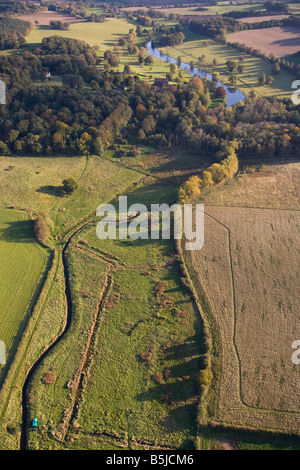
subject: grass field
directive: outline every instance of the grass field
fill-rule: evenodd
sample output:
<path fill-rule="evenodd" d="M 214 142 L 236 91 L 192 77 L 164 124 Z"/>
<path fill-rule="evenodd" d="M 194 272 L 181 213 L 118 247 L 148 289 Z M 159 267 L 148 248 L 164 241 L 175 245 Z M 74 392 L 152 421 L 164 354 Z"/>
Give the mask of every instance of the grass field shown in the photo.
<path fill-rule="evenodd" d="M 297 209 L 300 205 L 300 163 L 290 163 L 285 165 L 271 164 L 266 166 L 262 172 L 247 173 L 241 174 L 236 178 L 219 187 L 217 191 L 208 191 L 205 195 L 205 203 L 208 205 L 224 206 L 249 207 L 285 209 Z"/>
<path fill-rule="evenodd" d="M 217 405 L 213 414 L 213 420 L 236 425 L 297 432 L 300 408 L 296 399 L 299 380 L 299 369 L 293 365 L 291 357 L 293 352 L 291 345 L 299 335 L 298 320 L 299 300 L 299 251 L 298 247 L 300 219 L 297 198 L 299 186 L 298 173 L 300 165 L 292 165 L 269 172 L 252 175 L 243 175 L 241 180 L 216 189 L 203 198 L 205 205 L 205 243 L 202 251 L 185 253 L 195 284 L 205 295 L 207 317 L 211 322 L 215 337 L 214 362 L 216 381 L 214 388 L 217 392 Z M 270 182 L 272 178 L 278 190 L 283 187 L 282 200 L 277 192 L 270 192 Z M 287 179 L 295 184 L 284 189 Z M 221 206 L 209 205 L 212 200 Z"/>
<path fill-rule="evenodd" d="M 43 38 L 55 35 L 82 40 L 86 42 L 90 45 L 99 47 L 99 56 L 103 58 L 105 50 L 110 49 L 117 43 L 119 38 L 128 34 L 129 30 L 136 27 L 136 25 L 127 21 L 126 19 L 119 18 L 107 19 L 104 23 L 92 23 L 82 22 L 72 23 L 68 31 L 62 31 L 51 29 L 50 26 L 41 24 L 34 27 L 26 39 L 27 44 L 26 48 L 29 50 L 41 43 Z M 123 71 L 125 63 L 131 67 L 132 73 L 140 74 L 143 78 L 148 77 L 150 81 L 154 81 L 154 77 L 159 77 L 169 72 L 169 65 L 163 61 L 158 59 L 154 59 L 154 63 L 151 67 L 138 64 L 138 57 L 135 55 L 129 55 L 126 48 L 120 48 L 120 64 L 115 70 Z M 53 77 L 50 83 L 61 85 L 59 78 Z M 142 46 L 143 38 L 136 38 L 136 45 Z M 191 77 L 184 71 L 182 71 L 184 79 L 188 79 Z M 92 12 L 99 13 L 97 8 L 89 10 Z M 167 20 L 163 21 L 168 25 L 174 23 Z M 4 55 L 14 51 L 3 51 Z M 104 67 L 101 63 L 100 68 Z"/>
<path fill-rule="evenodd" d="M 200 15 L 220 15 L 227 12 L 232 11 L 238 11 L 263 10 L 263 4 L 255 3 L 256 4 L 228 5 L 205 6 L 205 11 L 197 11 L 197 5 L 190 6 L 192 7 L 187 6 L 181 7 L 176 6 L 168 8 L 156 7 L 159 12 L 163 12 L 167 15 L 172 14 L 178 14 L 183 16 Z M 139 7 L 128 7 L 123 10 L 132 11 L 140 9 Z M 198 5 L 201 7 L 201 4 Z"/>
<path fill-rule="evenodd" d="M 25 214 L 16 209 L 25 209 L 33 212 L 42 211 L 49 214 L 55 222 L 55 232 L 62 233 L 78 225 L 81 218 L 95 212 L 98 205 L 131 188 L 129 200 L 136 202 L 137 198 L 142 203 L 159 202 L 163 199 L 172 201 L 176 198 L 179 185 L 182 179 L 199 167 L 199 159 L 185 153 L 168 151 L 160 152 L 142 148 L 141 156 L 137 158 L 125 158 L 121 160 L 116 152 L 108 152 L 105 158 L 95 157 L 58 157 L 54 158 L 44 157 L 1 157 L 0 162 L 0 171 L 2 190 L 0 203 L 2 207 L 16 207 L 5 212 Z M 2 448 L 10 449 L 19 447 L 21 418 L 20 407 L 22 388 L 16 385 L 24 382 L 27 371 L 36 359 L 55 339 L 63 327 L 66 316 L 66 312 L 64 276 L 60 253 L 62 243 L 53 241 L 57 259 L 49 274 L 27 329 L 21 340 L 18 351 L 18 357 L 10 369 L 8 379 L 0 392 L 1 407 L 0 411 L 1 421 L 0 432 Z M 146 251 L 141 247 L 137 250 L 115 246 L 111 247 L 120 259 L 121 269 L 126 261 L 130 273 L 130 266 L 136 264 L 139 257 L 141 264 L 160 263 L 161 252 L 159 247 Z M 97 259 L 93 265 L 84 259 L 76 258 L 79 268 L 95 271 L 97 286 L 97 296 L 100 292 L 106 267 Z M 79 189 L 71 197 L 61 197 L 61 180 L 68 176 L 74 176 L 79 181 Z M 187 430 L 181 430 L 174 438 L 178 444 L 187 434 Z M 150 174 L 166 179 L 158 183 Z M 84 315 L 84 307 L 80 307 L 75 315 Z M 86 446 L 91 445 L 91 440 L 87 437 L 82 436 L 86 441 Z M 178 282 L 177 275 L 172 277 L 172 284 Z M 209 160 L 201 162 L 206 166 Z M 184 164 L 187 158 L 190 165 Z M 26 248 L 35 245 L 31 242 Z M 170 169 L 174 167 L 174 176 Z M 131 273 L 128 282 L 132 280 Z M 91 321 L 86 327 L 91 327 Z M 92 314 L 90 309 L 87 314 Z"/>
<path fill-rule="evenodd" d="M 29 47 L 35 46 L 42 42 L 42 38 L 56 35 L 71 38 L 83 40 L 92 46 L 96 45 L 100 47 L 100 49 L 104 49 L 112 47 L 118 40 L 122 36 L 128 33 L 131 26 L 125 19 L 112 19 L 114 20 L 109 20 L 102 23 L 85 23 L 80 22 L 71 24 L 70 29 L 65 31 L 54 30 L 47 26 L 42 26 L 34 27 L 30 34 L 25 38 Z"/>
<path fill-rule="evenodd" d="M 13 207 L 30 210 L 34 212 L 43 211 L 49 214 L 61 231 L 65 231 L 68 227 L 73 225 L 81 218 L 95 212 L 99 204 L 109 200 L 135 182 L 144 177 L 139 171 L 147 168 L 148 163 L 146 157 L 143 162 L 131 162 L 132 170 L 125 167 L 119 167 L 115 162 L 92 156 L 87 159 L 83 157 L 0 157 L 0 179 L 2 187 L 0 198 L 0 207 Z M 62 180 L 70 176 L 75 178 L 79 184 L 79 189 L 71 197 L 62 195 Z M 116 170 L 119 174 L 116 179 Z M 16 180 L 20 183 L 16 186 Z"/>
<path fill-rule="evenodd" d="M 5 342 L 8 356 L 6 362 L 10 362 L 13 356 L 22 332 L 26 324 L 34 297 L 39 285 L 39 281 L 43 272 L 46 267 L 47 253 L 45 249 L 38 245 L 35 241 L 33 233 L 33 225 L 28 213 L 19 211 L 0 209 L 0 249 L 1 257 L 0 276 L 3 281 L 1 289 L 0 304 L 1 317 L 0 322 L 0 339 Z"/>
<path fill-rule="evenodd" d="M 175 58 L 180 55 L 182 61 L 190 63 L 191 59 L 197 66 L 199 56 L 205 55 L 204 64 L 199 67 L 210 73 L 216 72 L 220 72 L 220 80 L 227 86 L 229 74 L 226 65 L 226 60 L 239 60 L 241 53 L 235 49 L 226 45 L 220 44 L 209 38 L 197 35 L 185 29 L 184 33 L 186 38 L 183 44 L 175 47 L 163 48 L 162 51 Z M 277 75 L 273 75 L 271 68 L 271 64 L 264 60 L 244 54 L 245 59 L 243 60 L 244 72 L 238 75 L 237 88 L 247 95 L 252 90 L 262 96 L 276 96 L 282 98 L 291 96 L 291 84 L 294 79 L 294 75 L 282 71 Z M 262 73 L 275 77 L 272 85 L 259 86 L 258 79 Z M 211 66 L 213 59 L 217 59 L 217 66 L 213 67 Z"/>
<path fill-rule="evenodd" d="M 196 376 L 199 369 L 201 350 L 201 329 L 199 317 L 190 296 L 186 294 L 180 282 L 171 242 L 117 242 L 97 239 L 94 224 L 74 237 L 69 256 L 75 309 L 71 328 L 66 337 L 47 359 L 35 378 L 32 392 L 36 398 L 31 407 L 31 416 L 38 415 L 42 417 L 41 435 L 30 435 L 31 448 L 62 448 L 67 445 L 69 449 L 76 448 L 108 449 L 112 446 L 118 448 L 178 447 L 189 448 L 188 440 L 196 434 L 195 422 L 197 398 Z M 84 367 L 84 380 L 79 392 L 76 383 L 84 360 L 79 359 L 83 344 L 88 344 L 83 338 L 93 327 L 93 319 L 104 285 L 104 303 L 100 304 L 99 317 L 94 324 L 94 334 L 89 359 Z M 55 370 L 57 379 L 54 384 L 43 384 L 43 378 L 49 370 Z M 145 186 L 143 203 L 153 202 L 153 195 Z M 165 282 L 164 293 L 156 295 L 156 287 Z M 159 185 L 156 189 L 158 199 L 163 197 Z M 71 413 L 76 399 L 76 413 Z M 67 389 L 64 384 L 73 377 Z M 148 354 L 142 359 L 143 352 Z"/>

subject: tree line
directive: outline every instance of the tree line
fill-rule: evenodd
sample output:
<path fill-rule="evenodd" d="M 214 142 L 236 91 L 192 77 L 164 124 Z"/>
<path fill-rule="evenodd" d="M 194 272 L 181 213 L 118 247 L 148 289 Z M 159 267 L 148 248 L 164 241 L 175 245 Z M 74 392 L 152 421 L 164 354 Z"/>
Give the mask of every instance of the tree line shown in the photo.
<path fill-rule="evenodd" d="M 25 36 L 27 36 L 31 30 L 32 26 L 30 22 L 24 21 L 19 19 L 11 18 L 0 18 L 0 50 L 13 49 L 21 47 L 26 44 Z"/>
<path fill-rule="evenodd" d="M 0 106 L 0 154 L 39 155 L 67 154 L 71 155 L 95 153 L 100 155 L 122 132 L 122 139 L 135 145 L 144 144 L 159 148 L 179 147 L 198 154 L 200 160 L 205 152 L 215 156 L 218 164 L 226 155 L 221 151 L 230 141 L 236 141 L 238 145 L 237 156 L 249 156 L 268 157 L 300 153 L 300 117 L 299 106 L 294 106 L 290 100 L 280 101 L 274 98 L 249 98 L 228 109 L 222 101 L 211 107 L 211 96 L 224 96 L 224 90 L 219 90 L 215 83 L 194 76 L 186 84 L 178 74 L 175 84 L 159 88 L 132 74 L 129 67 L 120 72 L 98 70 L 99 59 L 95 49 L 81 41 L 57 37 L 45 38 L 41 46 L 30 52 L 26 51 L 21 55 L 17 53 L 0 57 L 0 78 L 7 84 L 7 106 Z M 62 87 L 54 86 L 49 82 L 41 87 L 34 86 L 36 80 L 45 80 L 48 71 L 62 77 Z"/>

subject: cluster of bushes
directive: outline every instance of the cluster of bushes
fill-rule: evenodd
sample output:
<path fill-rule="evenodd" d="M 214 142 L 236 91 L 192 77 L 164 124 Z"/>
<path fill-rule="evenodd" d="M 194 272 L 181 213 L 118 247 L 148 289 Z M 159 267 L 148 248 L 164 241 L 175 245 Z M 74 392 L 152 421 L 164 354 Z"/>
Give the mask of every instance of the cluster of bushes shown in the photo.
<path fill-rule="evenodd" d="M 17 48 L 24 46 L 26 43 L 25 36 L 28 35 L 32 27 L 31 23 L 29 22 L 13 18 L 0 18 L 0 50 L 3 50 Z"/>
<path fill-rule="evenodd" d="M 206 404 L 208 392 L 213 380 L 212 365 L 212 342 L 210 330 L 207 320 L 204 316 L 201 304 L 199 300 L 198 294 L 194 286 L 186 266 L 182 250 L 181 240 L 176 239 L 175 242 L 176 251 L 179 259 L 179 265 L 182 276 L 181 279 L 182 283 L 192 296 L 200 313 L 202 319 L 203 341 L 203 345 L 204 353 L 201 358 L 201 368 L 197 377 L 199 393 L 199 399 L 197 407 L 197 424 L 200 426 L 207 423 L 207 404 Z"/>
<path fill-rule="evenodd" d="M 129 157 L 139 157 L 141 154 L 141 150 L 135 146 L 132 146 L 130 149 L 126 150 L 124 149 L 119 145 L 112 144 L 111 149 L 117 151 L 118 153 L 120 158 Z"/>
<path fill-rule="evenodd" d="M 64 30 L 68 30 L 70 26 L 70 24 L 68 23 L 64 23 L 60 21 L 51 20 L 49 24 L 51 28 L 51 29 Z"/>
<path fill-rule="evenodd" d="M 183 184 L 179 190 L 179 200 L 183 203 L 189 198 L 200 195 L 202 189 L 207 189 L 211 187 L 215 184 L 221 183 L 233 178 L 238 171 L 239 166 L 239 162 L 235 152 L 236 152 L 238 146 L 237 142 L 233 141 L 226 145 L 224 149 L 219 154 L 226 153 L 227 157 L 220 161 L 220 163 L 215 163 L 202 172 L 201 179 L 199 176 L 195 175 L 191 177 Z"/>
<path fill-rule="evenodd" d="M 4 33 L 0 33 L 0 50 L 15 49 L 22 47 L 26 44 L 26 41 L 24 37 L 19 35 L 15 33 L 6 32 Z"/>
<path fill-rule="evenodd" d="M 34 221 L 34 231 L 35 235 L 39 242 L 43 244 L 43 245 L 47 245 L 51 239 L 51 230 L 53 229 L 54 225 L 53 221 L 46 215 L 43 213 L 38 213 L 36 218 Z"/>
<path fill-rule="evenodd" d="M 170 33 L 172 32 L 168 32 L 160 36 L 158 45 L 163 47 L 170 46 L 175 46 L 183 43 L 183 42 L 185 38 L 184 34 L 182 32 L 178 32 Z"/>
<path fill-rule="evenodd" d="M 32 52 L 42 55 L 55 54 L 55 55 L 66 54 L 70 56 L 83 56 L 85 59 L 88 65 L 94 65 L 98 63 L 99 59 L 97 55 L 97 46 L 90 46 L 82 40 L 72 39 L 54 35 L 54 36 L 47 37 L 43 38 L 41 45 L 36 49 Z"/>
<path fill-rule="evenodd" d="M 81 0 L 77 1 L 73 1 L 65 3 L 66 2 L 56 2 L 54 1 L 50 3 L 44 3 L 47 7 L 48 11 L 53 11 L 66 14 L 76 18 L 85 18 L 87 19 L 90 15 L 88 9 L 95 7 L 94 3 L 88 0 Z"/>
<path fill-rule="evenodd" d="M 0 3 L 0 12 L 1 16 L 9 17 L 37 13 L 41 11 L 47 11 L 47 6 L 42 4 L 36 4 L 32 2 L 17 1 L 13 1 L 1 0 Z"/>

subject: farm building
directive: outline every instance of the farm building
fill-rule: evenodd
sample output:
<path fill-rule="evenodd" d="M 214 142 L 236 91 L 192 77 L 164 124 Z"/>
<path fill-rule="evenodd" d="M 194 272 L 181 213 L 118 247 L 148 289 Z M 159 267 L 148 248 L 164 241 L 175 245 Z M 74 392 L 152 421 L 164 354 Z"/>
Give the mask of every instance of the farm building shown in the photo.
<path fill-rule="evenodd" d="M 167 78 L 155 78 L 154 85 L 159 87 L 168 86 L 168 82 L 169 83 Z"/>

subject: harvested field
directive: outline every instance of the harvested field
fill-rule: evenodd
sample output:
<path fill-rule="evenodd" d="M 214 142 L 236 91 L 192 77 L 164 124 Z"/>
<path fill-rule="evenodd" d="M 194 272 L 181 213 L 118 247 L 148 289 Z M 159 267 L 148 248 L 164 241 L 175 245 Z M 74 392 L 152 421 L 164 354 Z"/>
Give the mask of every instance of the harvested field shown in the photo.
<path fill-rule="evenodd" d="M 209 207 L 205 209 L 206 238 L 204 249 L 190 253 L 190 261 L 206 296 L 210 310 L 215 322 L 215 337 L 219 335 L 220 356 L 218 409 L 217 419 L 235 424 L 297 431 L 300 411 L 298 386 L 300 375 L 300 368 L 293 365 L 291 357 L 293 352 L 291 345 L 299 336 L 299 321 L 298 314 L 300 306 L 299 274 L 299 232 L 300 214 L 296 211 L 284 211 L 253 209 Z"/>
<path fill-rule="evenodd" d="M 203 196 L 205 207 L 205 242 L 202 250 L 186 253 L 186 260 L 196 288 L 206 299 L 203 308 L 212 328 L 214 344 L 213 357 L 213 371 L 217 381 L 214 387 L 216 409 L 213 419 L 233 425 L 297 432 L 300 415 L 299 388 L 300 368 L 292 364 L 292 343 L 299 338 L 299 316 L 300 300 L 299 277 L 300 257 L 299 253 L 300 227 L 298 164 L 267 167 L 262 173 L 244 174 L 231 183 L 219 187 Z"/>
<path fill-rule="evenodd" d="M 295 209 L 300 207 L 300 163 L 290 163 L 285 165 L 269 165 L 261 172 L 248 173 L 242 174 L 233 180 L 221 186 L 215 191 L 210 191 L 205 194 L 205 205 L 213 205 L 266 208 Z"/>
<path fill-rule="evenodd" d="M 267 55 L 273 54 L 277 57 L 283 57 L 289 55 L 294 54 L 300 50 L 300 29 L 295 27 L 274 27 L 274 28 L 250 30 L 231 34 L 227 36 L 228 42 L 238 42 L 259 50 Z"/>
<path fill-rule="evenodd" d="M 56 21 L 60 21 L 64 23 L 73 23 L 84 22 L 87 20 L 81 19 L 76 19 L 76 18 L 69 15 L 59 13 L 50 11 L 44 11 L 46 12 L 41 12 L 29 15 L 18 16 L 19 19 L 33 23 L 38 20 L 40 26 L 41 25 L 49 25 L 52 20 Z"/>

